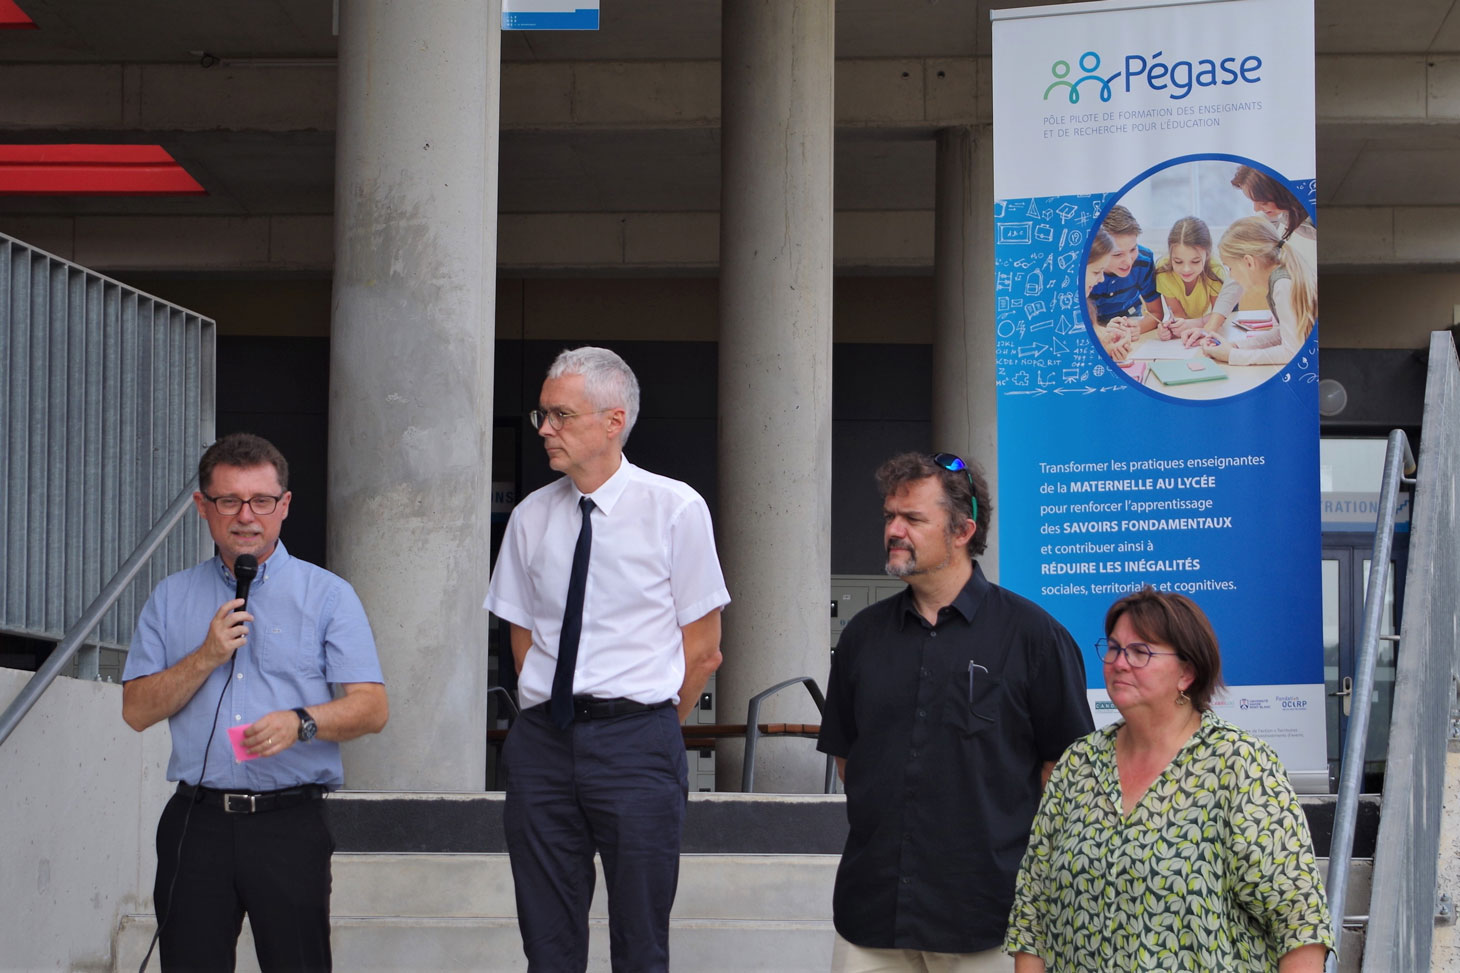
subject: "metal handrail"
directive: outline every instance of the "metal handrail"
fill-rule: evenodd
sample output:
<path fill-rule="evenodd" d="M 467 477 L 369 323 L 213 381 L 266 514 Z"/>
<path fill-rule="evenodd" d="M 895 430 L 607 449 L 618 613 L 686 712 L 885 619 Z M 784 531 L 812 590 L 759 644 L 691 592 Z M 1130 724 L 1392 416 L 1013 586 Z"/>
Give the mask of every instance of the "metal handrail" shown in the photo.
<path fill-rule="evenodd" d="M 746 726 L 746 743 L 743 757 L 742 778 L 742 792 L 750 794 L 754 790 L 755 756 L 759 736 L 759 710 L 762 702 L 769 697 L 789 687 L 804 685 L 810 695 L 819 715 L 824 716 L 825 702 L 824 697 L 814 679 L 810 677 L 795 677 L 777 684 L 752 697 L 748 703 Z M 832 793 L 835 776 L 833 755 L 827 754 L 824 793 Z"/>
<path fill-rule="evenodd" d="M 91 633 L 152 556 L 161 547 L 167 536 L 192 506 L 192 496 L 198 485 L 194 476 L 128 558 L 101 590 L 78 620 L 66 633 L 49 656 L 0 716 L 0 747 L 4 743 L 64 667 L 68 665 L 86 638 Z"/>
<path fill-rule="evenodd" d="M 494 695 L 500 695 L 505 702 L 510 712 L 511 719 L 515 720 L 520 714 L 520 709 L 517 701 L 511 692 L 504 687 L 498 686 L 490 686 L 487 691 L 488 701 Z"/>
<path fill-rule="evenodd" d="M 1389 434 L 1367 589 L 1365 595 L 1362 633 L 1351 700 L 1352 708 L 1343 749 L 1340 778 L 1330 850 L 1327 888 L 1334 945 L 1326 963 L 1329 973 L 1337 969 L 1354 834 L 1367 747 L 1370 713 L 1385 599 L 1388 591 L 1398 496 L 1401 485 L 1413 486 L 1416 463 L 1406 433 L 1396 429 Z"/>

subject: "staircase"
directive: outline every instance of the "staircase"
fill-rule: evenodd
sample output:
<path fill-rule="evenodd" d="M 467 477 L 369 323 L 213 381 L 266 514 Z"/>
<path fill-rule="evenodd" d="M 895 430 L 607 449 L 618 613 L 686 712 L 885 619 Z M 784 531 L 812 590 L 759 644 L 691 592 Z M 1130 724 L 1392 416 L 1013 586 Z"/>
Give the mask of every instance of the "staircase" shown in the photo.
<path fill-rule="evenodd" d="M 215 438 L 215 322 L 0 233 L 0 560 L 0 664 L 35 669 L 40 646 L 60 640 L 113 577 L 193 475 L 201 449 Z M 190 518 L 171 532 L 135 582 L 125 589 L 95 627 L 70 672 L 85 679 L 118 679 L 135 618 L 150 591 L 161 578 L 212 554 L 211 538 L 198 518 Z"/>
<path fill-rule="evenodd" d="M 331 797 L 329 806 L 339 848 L 334 859 L 333 942 L 336 969 L 393 971 L 526 970 L 516 923 L 510 867 L 502 843 L 502 795 L 413 795 L 348 792 Z M 842 796 L 692 794 L 686 819 L 679 889 L 671 921 L 671 952 L 675 971 L 822 973 L 829 968 L 832 947 L 831 892 L 846 827 Z M 134 914 L 123 918 L 114 954 L 118 971 L 135 971 L 156 926 L 153 914 Z M 600 877 L 591 911 L 590 971 L 609 970 L 606 898 Z M 1319 851 L 1324 853 L 1334 811 L 1331 797 L 1304 800 Z M 1350 912 L 1367 913 L 1370 861 L 1356 857 L 1351 874 Z M 1356 853 L 1371 855 L 1378 818 L 1377 800 L 1363 805 Z M 1343 970 L 1358 970 L 1361 932 L 1346 931 Z M 246 924 L 238 955 L 240 973 L 258 970 Z"/>

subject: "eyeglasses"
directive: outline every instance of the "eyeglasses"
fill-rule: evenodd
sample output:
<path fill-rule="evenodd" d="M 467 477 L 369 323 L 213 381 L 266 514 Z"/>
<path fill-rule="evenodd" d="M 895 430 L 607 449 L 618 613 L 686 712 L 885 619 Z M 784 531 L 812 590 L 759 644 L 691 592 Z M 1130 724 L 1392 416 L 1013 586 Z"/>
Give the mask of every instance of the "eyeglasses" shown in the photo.
<path fill-rule="evenodd" d="M 1143 668 L 1149 664 L 1153 656 L 1161 655 L 1178 656 L 1177 652 L 1167 652 L 1155 650 L 1147 643 L 1133 642 L 1122 645 L 1107 638 L 1100 638 L 1094 644 L 1097 656 L 1106 664 L 1114 664 L 1118 656 L 1123 654 L 1131 668 Z"/>
<path fill-rule="evenodd" d="M 971 502 L 972 518 L 976 523 L 977 517 L 977 500 L 974 490 L 974 484 L 971 472 L 964 460 L 954 454 L 943 452 L 932 455 L 932 461 L 941 468 L 950 471 L 963 471 L 968 478 L 971 492 Z"/>
<path fill-rule="evenodd" d="M 232 516 L 237 514 L 241 511 L 243 504 L 247 503 L 255 515 L 264 516 L 274 512 L 282 496 L 256 495 L 245 500 L 234 496 L 213 497 L 203 493 L 204 498 L 213 503 L 219 513 L 225 516 Z"/>
<path fill-rule="evenodd" d="M 602 409 L 576 413 L 564 411 L 560 409 L 534 409 L 528 415 L 528 419 L 534 429 L 540 429 L 545 419 L 554 430 L 560 430 L 568 419 L 584 415 L 592 415 L 612 411 L 616 407 Z"/>

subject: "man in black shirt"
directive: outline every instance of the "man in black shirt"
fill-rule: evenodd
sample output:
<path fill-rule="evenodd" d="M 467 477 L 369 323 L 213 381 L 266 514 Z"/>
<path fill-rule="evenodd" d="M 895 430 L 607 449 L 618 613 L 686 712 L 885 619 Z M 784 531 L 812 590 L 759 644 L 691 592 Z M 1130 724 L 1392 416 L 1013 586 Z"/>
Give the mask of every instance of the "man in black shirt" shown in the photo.
<path fill-rule="evenodd" d="M 818 748 L 835 756 L 846 790 L 850 830 L 834 886 L 835 970 L 1013 970 L 1012 959 L 1000 951 L 1018 869 L 1044 782 L 1066 745 L 1092 730 L 1081 654 L 1067 631 L 1039 606 L 987 581 L 974 558 L 984 550 L 991 512 L 986 481 L 954 455 L 907 453 L 887 461 L 876 474 L 883 497 L 887 573 L 907 580 L 908 589 L 860 612 L 841 634 L 832 667 Z"/>

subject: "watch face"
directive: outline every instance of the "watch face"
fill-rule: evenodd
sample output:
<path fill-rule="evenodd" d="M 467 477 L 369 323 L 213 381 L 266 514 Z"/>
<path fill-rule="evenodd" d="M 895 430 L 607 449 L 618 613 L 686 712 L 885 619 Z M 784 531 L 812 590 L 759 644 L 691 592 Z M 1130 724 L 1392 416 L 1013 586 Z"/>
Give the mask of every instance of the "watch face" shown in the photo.
<path fill-rule="evenodd" d="M 301 709 L 296 711 L 301 720 L 298 735 L 300 742 L 307 742 L 311 740 L 316 736 L 317 730 L 317 725 L 313 718 L 308 715 L 307 711 Z"/>

